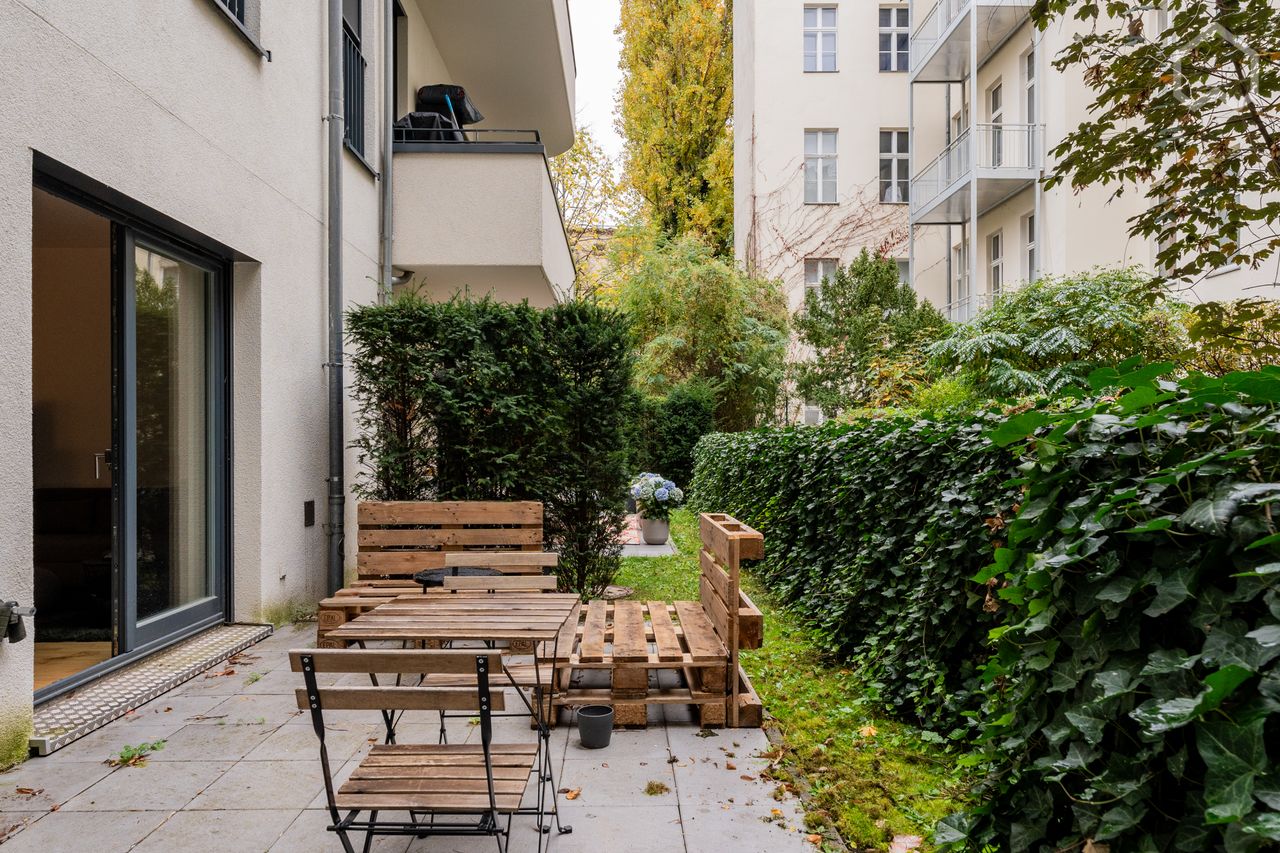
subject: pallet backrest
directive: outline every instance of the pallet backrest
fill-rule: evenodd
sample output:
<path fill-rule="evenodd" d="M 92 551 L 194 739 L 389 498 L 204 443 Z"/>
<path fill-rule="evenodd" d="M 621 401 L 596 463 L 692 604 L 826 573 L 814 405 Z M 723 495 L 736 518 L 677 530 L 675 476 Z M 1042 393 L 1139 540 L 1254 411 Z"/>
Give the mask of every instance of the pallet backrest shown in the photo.
<path fill-rule="evenodd" d="M 483 553 L 485 564 L 504 573 L 519 574 L 541 574 L 546 559 L 528 552 L 543 552 L 543 508 L 540 502 L 459 501 L 441 502 L 415 501 L 368 501 L 359 503 L 357 511 L 358 533 L 357 574 L 359 579 L 410 578 L 419 571 L 445 568 L 446 553 L 468 552 Z M 514 555 L 504 563 L 503 554 Z"/>
<path fill-rule="evenodd" d="M 729 709 L 731 724 L 737 726 L 738 662 L 739 649 L 758 648 L 762 642 L 763 621 L 760 612 L 741 590 L 740 583 L 741 560 L 746 559 L 762 559 L 764 555 L 763 535 L 728 515 L 719 513 L 702 513 L 699 518 L 701 546 L 699 558 L 701 570 L 699 580 L 700 602 L 717 635 L 729 651 L 730 658 L 728 671 L 730 700 Z"/>

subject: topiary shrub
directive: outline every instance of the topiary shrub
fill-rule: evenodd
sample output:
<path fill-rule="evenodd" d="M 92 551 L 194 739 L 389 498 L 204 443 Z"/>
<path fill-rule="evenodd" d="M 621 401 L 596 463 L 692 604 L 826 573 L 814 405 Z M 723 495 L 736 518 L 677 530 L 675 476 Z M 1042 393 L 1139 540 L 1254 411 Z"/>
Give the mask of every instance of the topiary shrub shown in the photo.
<path fill-rule="evenodd" d="M 1059 413 L 1032 410 L 1009 420 L 992 434 L 997 443 L 1025 448 L 1022 508 L 1008 530 L 1008 544 L 976 579 L 997 585 L 1005 611 L 993 656 L 985 668 L 985 733 L 990 771 L 977 809 L 944 821 L 936 838 L 956 850 L 1274 851 L 1280 836 L 1280 617 L 1280 538 L 1273 506 L 1280 498 L 1280 367 L 1216 379 L 1195 375 L 1175 383 L 1156 380 L 1159 368 L 1125 373 L 1105 369 L 1089 377 L 1094 389 L 1131 388 Z"/>

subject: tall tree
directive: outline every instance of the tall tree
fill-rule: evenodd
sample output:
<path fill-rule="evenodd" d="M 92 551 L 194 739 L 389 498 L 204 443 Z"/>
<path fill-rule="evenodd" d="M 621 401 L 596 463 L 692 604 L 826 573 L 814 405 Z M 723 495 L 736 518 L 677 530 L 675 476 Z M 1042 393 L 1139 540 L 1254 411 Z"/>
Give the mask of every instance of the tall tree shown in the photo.
<path fill-rule="evenodd" d="M 1176 278 L 1195 279 L 1230 263 L 1257 267 L 1280 249 L 1280 235 L 1271 224 L 1280 216 L 1280 46 L 1280 10 L 1269 0 L 1096 0 L 1036 0 L 1031 15 L 1041 30 L 1068 17 L 1080 20 L 1082 30 L 1052 62 L 1059 71 L 1078 70 L 1095 93 L 1090 118 L 1068 134 L 1052 152 L 1057 161 L 1047 185 L 1068 181 L 1076 189 L 1095 184 L 1114 186 L 1114 194 L 1137 190 L 1146 195 L 1146 207 L 1129 222 L 1132 235 L 1155 239 L 1161 247 L 1158 259 Z"/>
<path fill-rule="evenodd" d="M 588 127 L 578 127 L 575 143 L 569 150 L 549 160 L 549 167 L 569 243 L 577 268 L 577 289 L 580 294 L 597 292 L 600 286 L 598 271 L 603 265 L 610 241 L 608 237 L 613 228 L 634 218 L 638 203 L 632 190 L 619 178 L 616 164 L 603 149 Z"/>
<path fill-rule="evenodd" d="M 643 199 L 651 218 L 668 238 L 697 233 L 721 255 L 731 254 L 733 209 L 731 117 L 732 113 L 732 0 L 622 0 L 619 32 L 622 38 L 621 65 L 623 73 L 618 124 L 626 143 L 625 177 Z"/>

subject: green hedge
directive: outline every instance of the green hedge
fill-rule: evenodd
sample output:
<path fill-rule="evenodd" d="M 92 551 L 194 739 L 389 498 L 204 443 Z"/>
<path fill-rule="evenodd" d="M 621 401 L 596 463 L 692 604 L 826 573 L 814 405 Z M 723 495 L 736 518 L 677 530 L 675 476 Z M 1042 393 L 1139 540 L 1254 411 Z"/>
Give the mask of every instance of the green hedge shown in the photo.
<path fill-rule="evenodd" d="M 634 472 L 648 471 L 657 472 L 686 489 L 692 479 L 694 463 L 694 449 L 702 436 L 714 430 L 715 392 L 706 381 L 693 379 L 676 386 L 664 397 L 639 396 L 636 412 L 631 419 L 633 456 L 631 466 Z"/>
<path fill-rule="evenodd" d="M 786 602 L 811 619 L 836 654 L 851 658 L 888 704 L 930 726 L 950 731 L 964 726 L 960 712 L 972 708 L 986 632 L 996 625 L 986 588 L 969 581 L 990 559 L 1018 493 L 1005 484 L 1014 474 L 1014 456 L 982 437 L 992 415 L 943 421 L 917 421 L 904 417 L 863 420 L 855 424 L 711 434 L 698 444 L 692 501 L 699 510 L 727 512 L 765 533 L 767 559 L 754 571 Z"/>
<path fill-rule="evenodd" d="M 1177 384 L 1157 382 L 1157 368 L 1124 375 L 1108 369 L 1090 378 L 1096 390 L 1117 387 L 1133 389 L 1057 415 L 1035 410 L 1012 418 L 992 434 L 997 441 L 1025 448 L 1024 503 L 994 564 L 976 578 L 998 583 L 1005 609 L 994 656 L 986 668 L 985 736 L 992 768 L 978 810 L 945 823 L 938 838 L 966 850 L 1046 851 L 1100 849 L 1093 840 L 1118 851 L 1248 851 L 1277 848 L 1280 829 L 1280 652 L 1280 540 L 1274 508 L 1280 493 L 1280 367 L 1213 380 L 1196 375 Z"/>
<path fill-rule="evenodd" d="M 364 467 L 355 486 L 360 497 L 385 500 L 539 500 L 544 503 L 546 542 L 561 553 L 559 575 L 564 586 L 586 595 L 599 595 L 617 570 L 628 480 L 626 431 L 633 363 L 625 320 L 620 313 L 582 301 L 543 310 L 486 299 L 433 302 L 409 295 L 385 305 L 362 306 L 348 313 L 348 336 L 356 351 L 350 357 L 360 433 L 355 443 Z"/>

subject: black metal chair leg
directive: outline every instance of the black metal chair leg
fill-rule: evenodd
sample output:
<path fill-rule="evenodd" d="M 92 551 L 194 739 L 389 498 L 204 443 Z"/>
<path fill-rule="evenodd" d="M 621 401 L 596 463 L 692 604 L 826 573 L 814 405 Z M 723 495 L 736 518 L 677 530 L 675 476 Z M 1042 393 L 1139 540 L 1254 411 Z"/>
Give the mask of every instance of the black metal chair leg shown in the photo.
<path fill-rule="evenodd" d="M 338 829 L 337 833 L 344 849 L 345 853 L 356 853 L 350 840 L 346 829 Z"/>
<path fill-rule="evenodd" d="M 374 829 L 376 824 L 378 812 L 377 810 L 370 811 L 369 820 L 370 826 L 366 833 L 363 849 L 363 853 L 370 853 L 372 846 L 374 835 Z"/>

